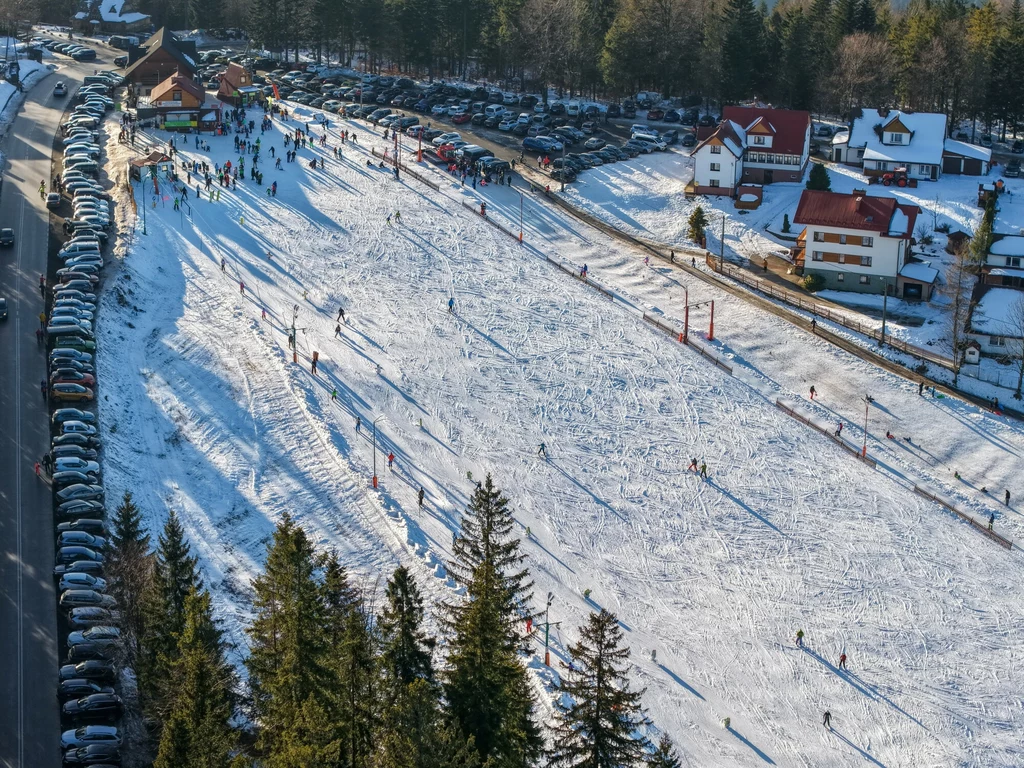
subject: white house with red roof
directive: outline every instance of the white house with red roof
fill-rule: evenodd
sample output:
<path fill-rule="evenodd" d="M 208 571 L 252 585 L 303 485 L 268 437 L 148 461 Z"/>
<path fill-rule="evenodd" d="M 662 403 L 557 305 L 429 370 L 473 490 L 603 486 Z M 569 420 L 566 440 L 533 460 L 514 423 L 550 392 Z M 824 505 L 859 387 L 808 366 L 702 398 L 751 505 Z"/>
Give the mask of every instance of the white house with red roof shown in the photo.
<path fill-rule="evenodd" d="M 828 289 L 870 293 L 884 293 L 908 299 L 929 299 L 939 272 L 926 263 L 911 258 L 911 247 L 915 223 L 920 210 L 917 206 L 897 203 L 896 198 L 869 196 L 861 189 L 848 194 L 806 190 L 802 194 L 793 222 L 803 226 L 794 254 L 798 267 L 803 264 L 803 274 L 819 275 Z"/>
<path fill-rule="evenodd" d="M 733 196 L 740 184 L 770 184 L 776 182 L 800 182 L 809 160 L 811 129 L 810 113 L 804 111 L 732 106 L 724 108 L 722 122 L 713 133 L 697 145 L 691 155 L 694 161 L 694 178 L 688 190 L 700 194 Z"/>

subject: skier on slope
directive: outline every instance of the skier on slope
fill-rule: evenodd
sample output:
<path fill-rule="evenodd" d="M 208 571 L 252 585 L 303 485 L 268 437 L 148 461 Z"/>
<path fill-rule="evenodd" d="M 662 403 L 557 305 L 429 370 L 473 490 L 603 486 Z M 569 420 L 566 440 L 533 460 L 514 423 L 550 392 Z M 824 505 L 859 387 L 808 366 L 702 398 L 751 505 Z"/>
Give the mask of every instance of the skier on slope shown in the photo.
<path fill-rule="evenodd" d="M 816 390 L 813 384 L 810 388 L 810 399 L 814 401 L 816 394 Z"/>
<path fill-rule="evenodd" d="M 541 442 L 539 447 L 538 454 L 538 455 L 542 455 L 546 458 L 547 458 L 546 447 L 544 442 Z"/>
<path fill-rule="evenodd" d="M 823 717 L 823 726 L 829 730 L 831 730 L 831 715 L 830 711 L 826 710 Z"/>
<path fill-rule="evenodd" d="M 689 467 L 688 465 L 688 470 L 691 470 L 697 473 L 698 469 L 697 459 L 692 457 Z"/>
<path fill-rule="evenodd" d="M 797 647 L 803 648 L 803 644 L 804 632 L 802 629 L 799 629 L 796 634 L 796 643 Z"/>
<path fill-rule="evenodd" d="M 839 659 L 838 668 L 845 670 L 847 669 L 847 656 L 845 652 L 842 652 Z"/>
<path fill-rule="evenodd" d="M 418 506 L 422 509 L 424 501 L 425 490 L 421 487 L 418 492 Z"/>
<path fill-rule="evenodd" d="M 339 307 L 338 313 L 337 322 L 345 321 L 347 322 L 345 318 L 345 312 L 343 308 Z"/>
<path fill-rule="evenodd" d="M 336 324 L 335 334 L 335 338 L 339 338 L 341 333 L 341 328 L 340 324 Z"/>
<path fill-rule="evenodd" d="M 708 479 L 707 468 L 706 463 L 702 462 L 700 466 L 700 475 L 702 479 Z"/>
<path fill-rule="evenodd" d="M 454 313 L 454 297 L 449 298 L 448 306 L 448 310 L 450 313 Z"/>

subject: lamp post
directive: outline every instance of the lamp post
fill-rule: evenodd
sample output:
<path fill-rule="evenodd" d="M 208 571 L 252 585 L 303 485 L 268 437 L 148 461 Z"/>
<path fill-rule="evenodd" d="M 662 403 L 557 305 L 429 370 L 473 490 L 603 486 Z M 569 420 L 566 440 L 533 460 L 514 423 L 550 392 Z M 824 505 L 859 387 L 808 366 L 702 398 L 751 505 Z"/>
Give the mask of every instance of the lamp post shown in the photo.
<path fill-rule="evenodd" d="M 719 265 L 719 272 L 722 273 L 724 269 L 724 252 L 725 230 L 726 217 L 723 211 L 722 216 L 722 225 L 720 242 Z"/>
<path fill-rule="evenodd" d="M 564 136 L 561 141 L 562 145 L 562 160 L 563 160 L 561 168 L 562 173 L 561 176 L 561 184 L 560 191 L 564 193 L 565 187 L 565 172 L 566 140 Z"/>
<path fill-rule="evenodd" d="M 372 421 L 373 431 L 373 469 L 372 486 L 376 489 L 378 485 L 378 480 L 376 470 L 376 426 L 378 421 L 384 417 L 382 414 Z"/>
<path fill-rule="evenodd" d="M 524 206 L 523 193 L 518 191 L 520 198 L 520 218 L 519 239 L 520 245 L 523 241 L 523 204 Z"/>
<path fill-rule="evenodd" d="M 554 600 L 554 596 L 552 592 L 548 592 L 545 611 L 545 665 L 550 667 L 549 644 L 549 632 L 550 628 L 549 615 L 549 610 Z"/>

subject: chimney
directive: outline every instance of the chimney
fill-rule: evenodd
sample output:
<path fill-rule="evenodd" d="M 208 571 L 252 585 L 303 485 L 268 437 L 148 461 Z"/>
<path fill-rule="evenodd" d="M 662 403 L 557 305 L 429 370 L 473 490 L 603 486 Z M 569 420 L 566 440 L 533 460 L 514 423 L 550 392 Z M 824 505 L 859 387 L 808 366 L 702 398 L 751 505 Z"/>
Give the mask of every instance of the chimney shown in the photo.
<path fill-rule="evenodd" d="M 851 194 L 857 198 L 861 198 L 866 196 L 866 189 L 854 189 Z"/>

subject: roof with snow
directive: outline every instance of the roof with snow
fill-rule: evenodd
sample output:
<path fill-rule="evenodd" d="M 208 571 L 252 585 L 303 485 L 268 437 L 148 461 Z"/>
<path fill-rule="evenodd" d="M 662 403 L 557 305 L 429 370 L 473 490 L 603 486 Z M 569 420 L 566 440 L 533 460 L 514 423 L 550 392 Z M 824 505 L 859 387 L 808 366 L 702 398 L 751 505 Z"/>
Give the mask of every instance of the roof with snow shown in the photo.
<path fill-rule="evenodd" d="M 831 144 L 834 145 L 839 145 L 848 144 L 850 136 L 849 131 L 839 131 L 832 137 Z"/>
<path fill-rule="evenodd" d="M 159 101 L 175 90 L 179 90 L 187 92 L 201 104 L 205 101 L 206 94 L 204 90 L 195 84 L 196 83 L 186 76 L 178 75 L 172 75 L 156 86 L 152 90 L 149 99 L 151 104 Z"/>
<path fill-rule="evenodd" d="M 992 150 L 975 145 L 947 138 L 944 142 L 944 149 L 946 153 L 981 160 L 987 163 L 991 161 Z"/>
<path fill-rule="evenodd" d="M 773 136 L 771 151 L 780 154 L 802 155 L 806 151 L 811 123 L 810 113 L 806 111 L 751 107 L 726 106 L 722 112 L 723 121 L 732 121 L 741 127 L 745 133 L 758 132 Z"/>
<path fill-rule="evenodd" d="M 900 272 L 900 276 L 913 281 L 928 284 L 933 284 L 938 276 L 938 270 L 930 266 L 930 262 L 914 262 L 905 264 Z"/>
<path fill-rule="evenodd" d="M 1006 336 L 1015 338 L 1020 336 L 1021 331 L 1012 320 L 1013 306 L 1019 302 L 1024 302 L 1024 292 L 1014 289 L 997 287 L 986 291 L 979 300 L 973 311 L 971 322 L 971 330 L 975 332 Z"/>
<path fill-rule="evenodd" d="M 723 120 L 721 124 L 716 128 L 712 134 L 698 144 L 694 149 L 692 155 L 702 148 L 715 140 L 719 141 L 737 158 L 741 157 L 745 144 L 745 132 L 741 126 L 730 120 Z"/>
<path fill-rule="evenodd" d="M 168 53 L 184 67 L 182 74 L 194 75 L 196 68 L 195 60 L 196 52 L 194 41 L 180 41 L 165 28 L 161 28 L 142 44 L 141 48 L 145 49 L 145 54 L 130 64 L 125 73 L 125 78 L 130 79 L 132 75 L 138 68 L 158 51 L 162 50 Z"/>
<path fill-rule="evenodd" d="M 97 14 L 104 23 L 113 24 L 120 23 L 133 24 L 145 21 L 151 17 L 147 14 L 125 10 L 126 0 L 85 0 L 82 6 L 86 10 L 75 15 L 76 19 L 86 19 L 93 13 Z"/>
<path fill-rule="evenodd" d="M 910 239 L 919 210 L 917 206 L 897 204 L 896 198 L 863 195 L 859 192 L 847 194 L 812 190 L 803 190 L 793 223 L 815 226 L 870 231 L 883 236 Z"/>
<path fill-rule="evenodd" d="M 1000 267 L 989 269 L 988 274 L 995 276 L 1024 278 L 1024 268 Z"/>
<path fill-rule="evenodd" d="M 1004 235 L 995 240 L 991 245 L 989 251 L 989 255 L 1008 256 L 1015 256 L 1019 257 L 1024 256 L 1024 237 L 1015 235 Z"/>
<path fill-rule="evenodd" d="M 940 165 L 946 133 L 947 116 L 939 113 L 920 113 L 895 110 L 880 110 L 862 109 L 852 123 L 849 142 L 849 147 L 864 147 L 864 160 L 877 160 L 893 162 Z M 883 144 L 881 134 L 889 125 L 900 124 L 911 132 L 906 144 Z"/>

